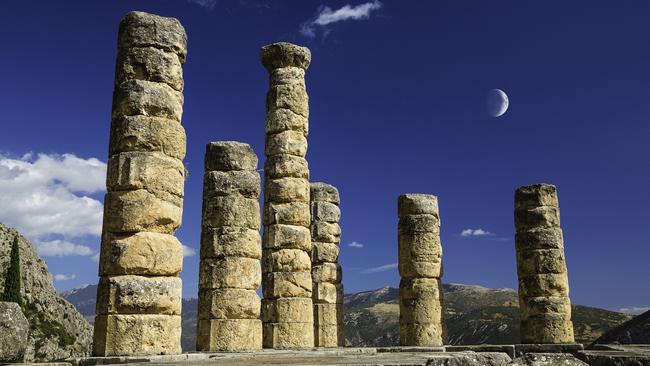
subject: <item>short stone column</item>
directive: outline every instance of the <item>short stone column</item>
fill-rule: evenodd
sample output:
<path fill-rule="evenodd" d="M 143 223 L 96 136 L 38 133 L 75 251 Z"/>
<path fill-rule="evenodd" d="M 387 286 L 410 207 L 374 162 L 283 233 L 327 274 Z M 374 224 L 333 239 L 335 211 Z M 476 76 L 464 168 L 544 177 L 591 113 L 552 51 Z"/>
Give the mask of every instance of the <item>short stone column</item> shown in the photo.
<path fill-rule="evenodd" d="M 442 275 L 442 249 L 440 239 L 440 225 L 437 196 L 421 194 L 405 194 L 398 197 L 398 267 L 401 278 L 400 285 L 400 344 L 404 346 L 443 346 L 444 326 L 442 316 L 442 291 L 440 279 Z"/>
<path fill-rule="evenodd" d="M 556 187 L 548 183 L 519 187 L 515 193 L 515 213 L 517 266 L 519 282 L 519 299 L 521 324 L 520 331 L 522 343 L 540 343 L 547 344 L 574 343 L 574 338 L 566 263 Z"/>
<path fill-rule="evenodd" d="M 181 290 L 182 246 L 174 234 L 181 223 L 185 170 L 182 160 L 185 155 L 185 133 L 181 123 L 183 100 L 182 65 L 185 61 L 187 36 L 179 20 L 138 12 L 131 12 L 124 17 L 119 28 L 116 72 L 113 102 L 103 228 L 99 270 L 99 280 L 94 331 L 93 354 L 99 356 L 172 354 L 181 353 Z"/>
<path fill-rule="evenodd" d="M 314 347 L 311 269 L 310 202 L 309 171 L 306 159 L 308 126 L 308 100 L 304 77 L 311 58 L 310 51 L 306 48 L 287 43 L 277 43 L 262 47 L 260 57 L 262 63 L 270 73 L 270 85 L 267 95 L 264 191 L 264 228 L 262 262 L 264 299 L 262 303 L 263 347 L 278 349 Z"/>
<path fill-rule="evenodd" d="M 339 208 L 340 200 L 337 188 L 325 183 L 317 182 L 311 184 L 311 224 L 312 246 L 311 251 L 314 312 L 314 338 L 316 347 L 335 347 L 344 346 L 343 321 L 343 291 L 341 267 L 338 262 L 341 229 L 339 223 L 341 213 Z"/>
<path fill-rule="evenodd" d="M 197 336 L 197 351 L 252 351 L 262 349 L 262 324 L 260 318 L 260 299 L 256 291 L 261 283 L 261 250 L 259 197 L 260 191 L 260 178 L 257 168 L 258 159 L 251 147 L 247 144 L 236 142 L 211 142 L 206 146 L 201 240 Z"/>

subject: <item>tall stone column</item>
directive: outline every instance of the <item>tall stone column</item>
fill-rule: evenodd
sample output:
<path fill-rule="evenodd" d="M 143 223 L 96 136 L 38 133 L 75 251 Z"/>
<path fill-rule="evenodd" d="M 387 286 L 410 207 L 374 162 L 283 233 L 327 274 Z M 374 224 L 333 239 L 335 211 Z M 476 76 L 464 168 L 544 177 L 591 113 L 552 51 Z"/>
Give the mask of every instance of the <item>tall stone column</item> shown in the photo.
<path fill-rule="evenodd" d="M 314 333 L 315 347 L 333 347 L 344 346 L 343 321 L 343 291 L 341 267 L 338 262 L 341 229 L 339 223 L 341 213 L 339 206 L 340 202 L 339 193 L 336 187 L 325 183 L 311 183 L 311 224 L 312 246 L 311 251 L 314 312 Z"/>
<path fill-rule="evenodd" d="M 261 250 L 259 197 L 260 189 L 260 178 L 257 168 L 258 159 L 251 147 L 247 144 L 236 142 L 211 142 L 206 146 L 202 222 L 198 312 L 197 351 L 252 351 L 262 349 L 262 324 L 260 318 L 260 300 L 256 292 L 261 282 Z"/>
<path fill-rule="evenodd" d="M 440 223 L 437 196 L 422 194 L 403 194 L 398 197 L 398 267 L 401 278 L 400 285 L 400 344 L 404 346 L 442 346 L 444 337 L 444 325 L 442 317 L 442 292 L 440 279 L 442 275 L 442 249 L 440 239 Z"/>
<path fill-rule="evenodd" d="M 182 267 L 182 245 L 173 234 L 181 223 L 185 170 L 182 160 L 185 155 L 185 133 L 181 123 L 183 100 L 183 82 L 181 65 L 185 62 L 187 38 L 183 27 L 177 20 L 139 12 L 131 12 L 124 17 L 119 28 L 116 72 L 112 116 L 102 239 L 99 270 L 99 281 L 94 332 L 93 354 L 99 356 L 173 354 L 181 352 L 181 280 L 178 276 Z"/>
<path fill-rule="evenodd" d="M 520 330 L 522 343 L 543 343 L 550 344 L 575 342 L 571 314 L 567 270 L 564 253 L 563 235 L 560 225 L 559 207 L 556 187 L 548 184 L 537 184 L 518 188 L 515 194 L 515 213 L 517 266 L 519 281 L 519 295 L 521 326 Z"/>
<path fill-rule="evenodd" d="M 262 303 L 263 347 L 280 349 L 314 347 L 311 269 L 310 202 L 309 170 L 306 159 L 308 126 L 308 100 L 304 77 L 311 58 L 310 51 L 306 48 L 287 43 L 275 43 L 262 48 L 260 56 L 262 63 L 270 74 L 270 83 L 266 105 L 266 133 L 264 191 L 264 228 L 262 262 L 264 299 Z"/>

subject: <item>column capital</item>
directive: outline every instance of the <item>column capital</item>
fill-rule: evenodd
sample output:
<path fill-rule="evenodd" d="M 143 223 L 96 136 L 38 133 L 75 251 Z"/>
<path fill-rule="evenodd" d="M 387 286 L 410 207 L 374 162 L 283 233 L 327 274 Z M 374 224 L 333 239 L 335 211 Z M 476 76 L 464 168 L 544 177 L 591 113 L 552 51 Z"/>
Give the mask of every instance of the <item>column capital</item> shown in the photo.
<path fill-rule="evenodd" d="M 305 70 L 309 67 L 311 60 L 311 53 L 308 48 L 285 42 L 281 42 L 268 45 L 262 47 L 260 53 L 260 61 L 269 72 L 275 69 L 287 67 L 297 67 Z"/>

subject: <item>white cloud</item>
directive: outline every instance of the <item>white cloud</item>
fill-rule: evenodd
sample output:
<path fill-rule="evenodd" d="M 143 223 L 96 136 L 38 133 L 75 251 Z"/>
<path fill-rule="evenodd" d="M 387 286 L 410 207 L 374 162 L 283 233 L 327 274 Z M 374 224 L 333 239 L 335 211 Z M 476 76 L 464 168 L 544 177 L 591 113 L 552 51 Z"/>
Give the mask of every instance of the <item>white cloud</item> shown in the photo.
<path fill-rule="evenodd" d="M 62 240 L 54 240 L 50 241 L 39 241 L 35 242 L 37 251 L 42 256 L 60 257 L 69 256 L 90 256 L 94 254 L 93 250 L 89 247 Z"/>
<path fill-rule="evenodd" d="M 59 281 L 66 281 L 71 280 L 76 278 L 76 274 L 67 275 L 65 274 L 55 274 L 54 276 L 54 280 Z"/>
<path fill-rule="evenodd" d="M 461 236 L 465 237 L 476 236 L 493 236 L 494 234 L 490 232 L 484 230 L 480 228 L 476 229 L 466 229 L 462 230 L 461 235 Z"/>
<path fill-rule="evenodd" d="M 102 203 L 86 194 L 102 192 L 105 188 L 106 164 L 94 158 L 83 159 L 71 154 L 57 155 L 38 154 L 35 158 L 31 153 L 19 158 L 13 158 L 0 154 L 0 217 L 0 221 L 19 230 L 24 234 L 34 240 L 54 234 L 66 237 L 77 237 L 87 235 L 101 235 L 103 207 Z"/>
<path fill-rule="evenodd" d="M 355 248 L 363 248 L 364 246 L 364 244 L 354 241 L 350 243 L 349 242 L 348 247 Z"/>
<path fill-rule="evenodd" d="M 322 6 L 318 9 L 317 14 L 314 18 L 306 22 L 301 25 L 300 33 L 308 37 L 315 37 L 317 27 L 323 28 L 328 25 L 345 20 L 359 20 L 369 18 L 372 11 L 382 8 L 382 2 L 375 0 L 373 2 L 369 2 L 354 6 L 348 4 L 336 10 L 333 10 L 326 6 Z"/>
<path fill-rule="evenodd" d="M 189 257 L 197 255 L 195 249 L 185 245 L 182 245 L 183 252 L 183 256 L 185 257 Z"/>
<path fill-rule="evenodd" d="M 630 307 L 628 308 L 622 308 L 618 310 L 620 312 L 629 314 L 633 315 L 637 315 L 650 311 L 650 307 Z"/>
<path fill-rule="evenodd" d="M 214 9 L 217 4 L 217 0 L 188 0 L 189 2 L 197 5 L 204 8 L 209 9 Z"/>
<path fill-rule="evenodd" d="M 390 270 L 395 269 L 398 267 L 398 263 L 390 263 L 392 264 L 388 264 L 377 267 L 369 268 L 361 271 L 360 273 L 365 274 L 369 274 L 373 273 L 382 272 Z"/>

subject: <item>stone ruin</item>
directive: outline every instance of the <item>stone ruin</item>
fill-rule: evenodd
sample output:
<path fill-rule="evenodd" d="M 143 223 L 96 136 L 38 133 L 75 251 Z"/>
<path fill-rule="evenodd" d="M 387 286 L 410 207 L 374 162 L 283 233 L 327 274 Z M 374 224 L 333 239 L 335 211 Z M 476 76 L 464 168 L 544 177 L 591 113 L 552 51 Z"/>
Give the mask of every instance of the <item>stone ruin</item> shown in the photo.
<path fill-rule="evenodd" d="M 309 49 L 287 43 L 276 43 L 261 48 L 261 61 L 271 76 L 267 97 L 263 216 L 259 208 L 260 180 L 257 157 L 249 145 L 237 142 L 211 142 L 206 147 L 201 240 L 197 350 L 202 351 L 256 351 L 262 348 L 291 349 L 343 346 L 343 289 L 338 261 L 340 234 L 340 198 L 336 187 L 323 183 L 310 183 L 306 158 L 309 108 L 304 76 L 311 59 Z M 183 99 L 182 65 L 185 61 L 187 37 L 178 20 L 133 11 L 120 22 L 102 241 L 93 354 L 97 356 L 180 354 L 182 244 L 173 236 L 181 221 L 184 181 L 185 134 L 181 122 Z M 542 184 L 518 188 L 515 197 L 516 250 L 521 306 L 521 338 L 523 343 L 570 343 L 574 341 L 556 187 Z M 442 318 L 442 250 L 437 196 L 407 193 L 398 198 L 398 250 L 400 281 L 400 344 L 407 346 L 443 346 L 445 330 Z M 264 297 L 261 301 L 256 292 L 261 283 Z M 264 236 L 259 235 L 262 215 Z"/>

